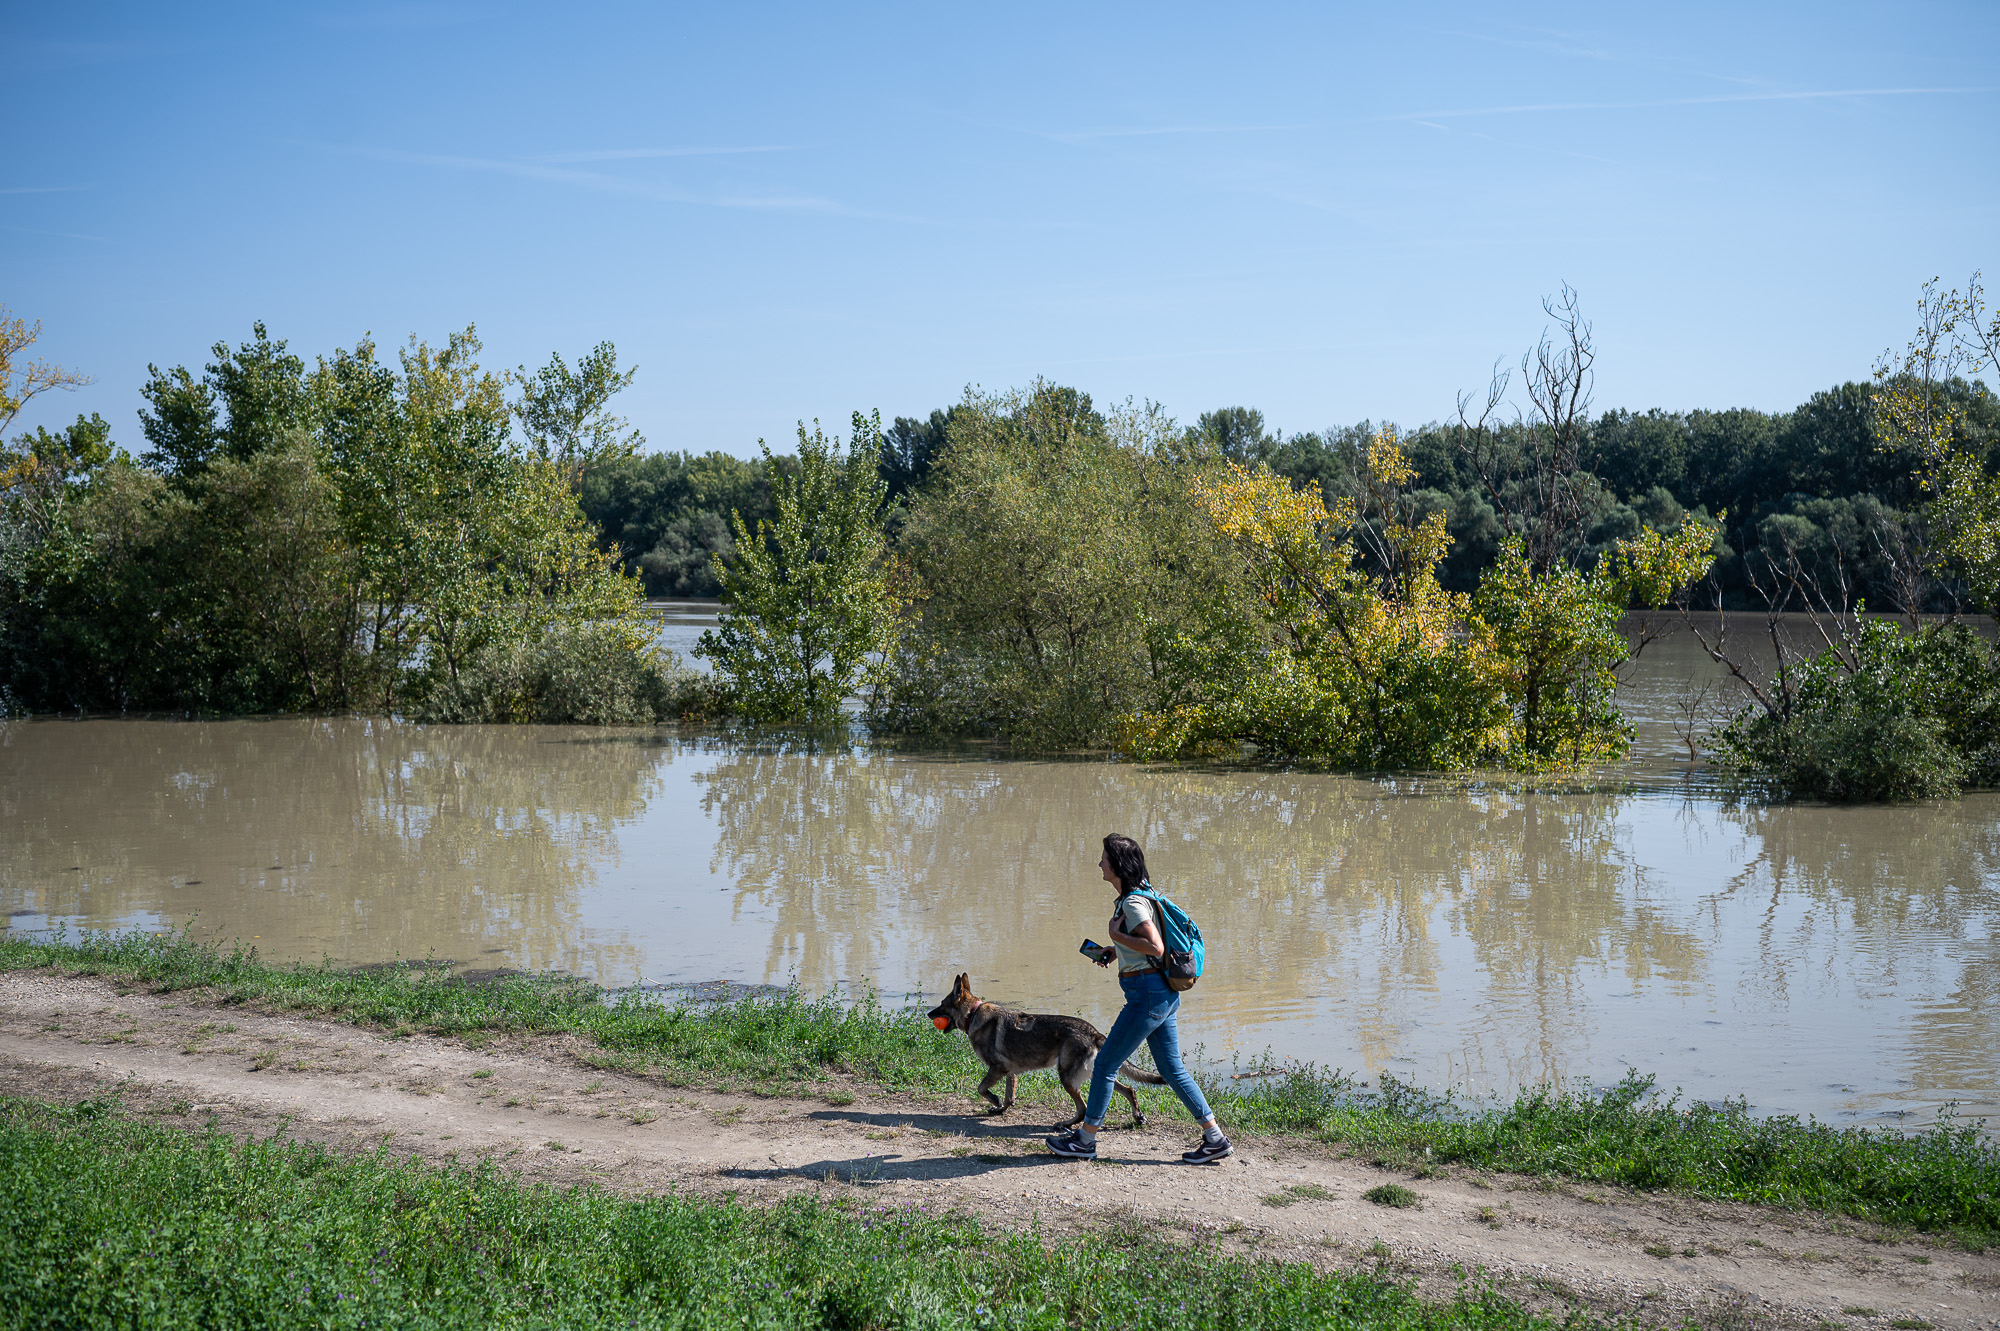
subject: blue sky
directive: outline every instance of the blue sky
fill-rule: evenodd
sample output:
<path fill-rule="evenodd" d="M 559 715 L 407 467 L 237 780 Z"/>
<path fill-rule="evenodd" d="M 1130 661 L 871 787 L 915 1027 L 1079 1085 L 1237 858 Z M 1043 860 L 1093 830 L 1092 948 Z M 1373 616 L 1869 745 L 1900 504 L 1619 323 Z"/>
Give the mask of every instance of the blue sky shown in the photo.
<path fill-rule="evenodd" d="M 27 418 L 42 423 L 101 410 L 130 448 L 147 363 L 199 365 L 216 339 L 241 340 L 257 318 L 309 357 L 372 333 L 385 344 L 477 323 L 491 365 L 536 364 L 610 338 L 641 374 L 621 405 L 656 448 L 753 450 L 760 435 L 782 445 L 798 418 L 920 414 L 976 384 L 999 389 L 1047 376 L 1109 400 L 1154 399 L 1185 420 L 1220 404 L 1256 405 L 1288 432 L 1359 419 L 1433 420 L 1541 331 L 1540 299 L 1566 281 L 1579 288 L 1599 342 L 1598 406 L 1788 408 L 1906 339 L 1920 282 L 2000 268 L 2000 5 L 1344 6 L 519 6 L 482 4 L 32 5 L 6 0 L 5 27 L 17 131 L 0 180 L 0 301 L 44 324 L 43 352 L 98 381 Z"/>

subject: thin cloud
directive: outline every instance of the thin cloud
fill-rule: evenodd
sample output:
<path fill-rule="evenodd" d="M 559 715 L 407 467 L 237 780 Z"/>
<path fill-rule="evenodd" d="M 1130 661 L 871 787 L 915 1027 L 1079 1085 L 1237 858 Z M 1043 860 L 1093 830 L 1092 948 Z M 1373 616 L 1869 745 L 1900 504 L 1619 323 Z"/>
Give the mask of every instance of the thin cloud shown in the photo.
<path fill-rule="evenodd" d="M 330 145 L 310 145 L 349 155 L 402 164 L 516 177 L 654 201 L 729 209 L 812 213 L 928 225 L 926 219 L 856 209 L 824 196 L 778 191 L 758 193 L 740 191 L 698 192 L 662 184 L 547 164 L 533 160 L 495 159 L 383 149 L 349 148 Z"/>
<path fill-rule="evenodd" d="M 1474 129 L 1458 129 L 1426 120 L 1419 120 L 1412 123 L 1450 134 L 1460 135 L 1518 151 L 1572 158 L 1622 168 L 1628 163 L 1599 155 L 1579 151 L 1511 141 Z"/>
<path fill-rule="evenodd" d="M 1381 120 L 1418 122 L 1504 115 L 1557 112 L 1618 110 L 1755 102 L 1816 100 L 1848 98 L 1983 93 L 1993 91 L 1987 87 L 1916 87 L 1906 88 L 1845 89 L 1731 94 L 1618 102 L 1578 102 L 1526 104 L 1453 110 L 1430 110 L 1374 118 Z"/>
<path fill-rule="evenodd" d="M 738 147 L 686 147 L 607 149 L 537 155 L 527 160 L 551 163 L 571 163 L 772 153 L 797 150 L 791 145 L 759 145 Z"/>
<path fill-rule="evenodd" d="M 1057 142 L 1073 143 L 1104 139 L 1191 135 L 1213 135 L 1285 131 L 1312 128 L 1308 123 L 1228 125 L 1191 125 L 1148 127 L 1114 127 L 1069 131 L 1030 131 Z"/>
<path fill-rule="evenodd" d="M 1450 29 L 1435 29 L 1438 35 L 1454 37 L 1518 49 L 1532 50 L 1548 54 L 1606 62 L 1621 62 L 1625 57 L 1601 48 L 1576 45 L 1566 34 L 1552 30 L 1542 30 L 1548 36 L 1538 39 L 1501 37 L 1492 34 Z"/>

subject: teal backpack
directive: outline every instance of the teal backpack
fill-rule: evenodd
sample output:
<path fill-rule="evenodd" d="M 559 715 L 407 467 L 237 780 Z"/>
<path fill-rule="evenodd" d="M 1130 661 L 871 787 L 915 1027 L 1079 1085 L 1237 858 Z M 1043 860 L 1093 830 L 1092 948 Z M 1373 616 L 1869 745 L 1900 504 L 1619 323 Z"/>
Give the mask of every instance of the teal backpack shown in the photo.
<path fill-rule="evenodd" d="M 1155 905 L 1159 916 L 1165 955 L 1156 961 L 1155 966 L 1171 989 L 1181 992 L 1192 988 L 1204 971 L 1205 949 L 1200 929 L 1188 914 L 1172 901 L 1161 894 L 1147 881 L 1131 894 L 1144 897 Z"/>

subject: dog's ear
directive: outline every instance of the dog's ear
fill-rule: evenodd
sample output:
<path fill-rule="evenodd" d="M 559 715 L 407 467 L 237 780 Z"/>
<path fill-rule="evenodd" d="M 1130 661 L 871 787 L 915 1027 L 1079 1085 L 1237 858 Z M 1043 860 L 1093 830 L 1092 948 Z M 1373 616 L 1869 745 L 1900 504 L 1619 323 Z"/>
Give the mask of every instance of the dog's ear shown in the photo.
<path fill-rule="evenodd" d="M 970 993 L 969 973 L 960 973 L 956 978 L 954 987 L 956 991 Z"/>

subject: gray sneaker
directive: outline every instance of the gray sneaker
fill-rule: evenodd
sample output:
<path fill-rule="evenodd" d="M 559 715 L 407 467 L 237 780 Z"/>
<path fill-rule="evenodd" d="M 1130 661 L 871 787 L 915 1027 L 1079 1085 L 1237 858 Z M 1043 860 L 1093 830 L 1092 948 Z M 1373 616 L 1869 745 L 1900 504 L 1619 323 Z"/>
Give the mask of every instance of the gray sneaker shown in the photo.
<path fill-rule="evenodd" d="M 1097 1158 L 1095 1138 L 1086 1138 L 1079 1132 L 1073 1129 L 1060 1135 L 1044 1139 L 1051 1152 L 1064 1157 L 1092 1160 Z"/>
<path fill-rule="evenodd" d="M 1184 1163 L 1198 1165 L 1215 1163 L 1233 1154 L 1233 1146 L 1226 1137 L 1211 1143 L 1205 1139 L 1181 1157 Z"/>

